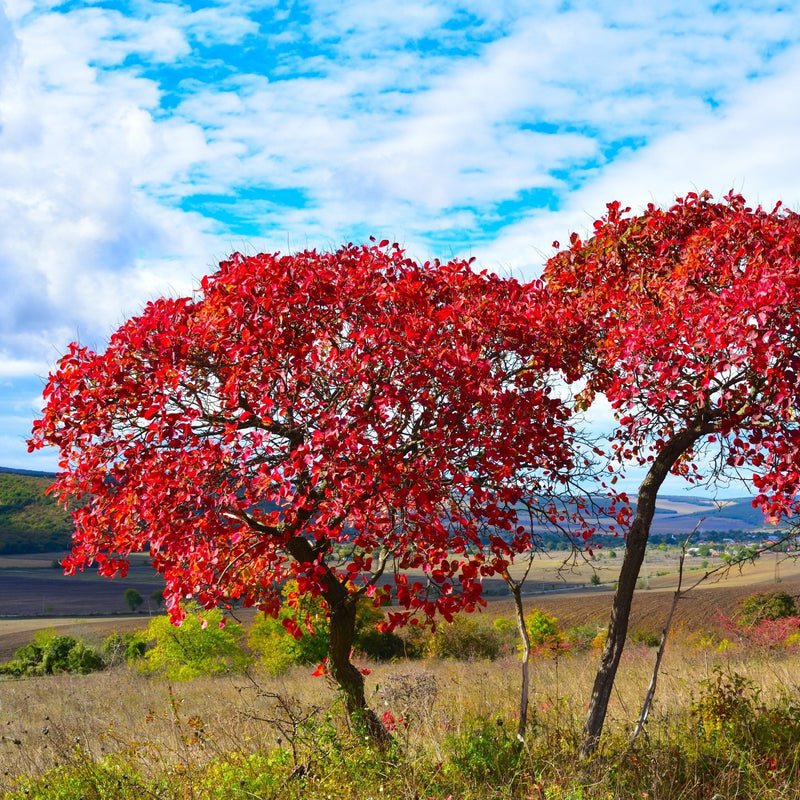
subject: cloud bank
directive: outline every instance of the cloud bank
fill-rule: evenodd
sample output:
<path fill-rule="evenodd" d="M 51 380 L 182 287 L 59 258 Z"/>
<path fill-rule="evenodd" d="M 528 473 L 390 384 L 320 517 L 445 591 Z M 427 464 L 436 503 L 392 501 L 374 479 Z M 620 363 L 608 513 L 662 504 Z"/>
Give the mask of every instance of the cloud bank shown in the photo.
<path fill-rule="evenodd" d="M 734 187 L 754 202 L 798 205 L 800 109 L 794 99 L 800 80 L 800 9 L 770 2 L 637 4 L 632 8 L 609 2 L 415 2 L 302 0 L 289 4 L 221 1 L 198 8 L 179 2 L 45 2 L 10 0 L 0 7 L 0 275 L 0 377 L 13 410 L 0 406 L 1 463 L 23 466 L 26 416 L 40 389 L 40 379 L 72 338 L 100 348 L 111 331 L 152 296 L 189 293 L 196 280 L 232 251 L 327 248 L 373 235 L 402 242 L 418 258 L 476 255 L 482 267 L 531 277 L 547 257 L 552 241 L 587 229 L 612 198 L 636 207 L 706 187 L 719 196 Z"/>

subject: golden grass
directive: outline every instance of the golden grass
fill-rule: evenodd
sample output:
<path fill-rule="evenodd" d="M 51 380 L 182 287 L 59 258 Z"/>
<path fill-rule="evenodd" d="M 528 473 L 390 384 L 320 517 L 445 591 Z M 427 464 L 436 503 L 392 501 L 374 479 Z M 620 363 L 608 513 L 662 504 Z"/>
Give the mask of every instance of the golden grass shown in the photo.
<path fill-rule="evenodd" d="M 201 764 L 224 753 L 246 753 L 289 746 L 291 719 L 279 706 L 278 697 L 298 699 L 294 714 L 313 706 L 328 710 L 335 698 L 325 679 L 311 677 L 308 669 L 297 668 L 277 680 L 258 673 L 253 681 L 244 676 L 203 679 L 173 685 L 122 668 L 86 676 L 65 675 L 2 682 L 0 713 L 0 790 L 9 791 L 21 776 L 36 777 L 70 760 L 77 744 L 94 759 L 110 753 L 128 753 L 145 774 L 157 775 L 179 764 Z M 367 681 L 371 705 L 380 714 L 389 709 L 409 725 L 401 732 L 409 752 L 441 759 L 446 736 L 463 733 L 479 717 L 515 726 L 518 700 L 519 664 L 511 655 L 492 663 L 427 661 L 375 666 Z M 684 642 L 668 647 L 652 716 L 652 725 L 686 711 L 700 680 L 710 675 L 715 664 L 724 664 L 754 682 L 767 702 L 795 689 L 800 655 L 785 653 L 765 659 L 732 650 L 721 652 Z M 578 731 L 586 709 L 598 656 L 595 652 L 535 658 L 532 667 L 531 723 Z M 607 728 L 610 734 L 628 731 L 635 722 L 650 678 L 655 651 L 631 645 L 625 654 L 610 707 Z"/>
<path fill-rule="evenodd" d="M 311 677 L 309 668 L 296 668 L 277 680 L 261 674 L 219 677 L 172 685 L 125 667 L 85 676 L 62 675 L 3 682 L 0 686 L 0 793 L 11 791 L 20 777 L 39 778 L 56 766 L 75 763 L 76 751 L 95 761 L 108 754 L 125 754 L 144 776 L 158 776 L 189 765 L 196 767 L 220 757 L 290 748 L 298 719 L 335 708 L 335 694 L 325 679 Z M 405 722 L 397 729 L 410 764 L 446 761 L 449 737 L 468 734 L 477 719 L 486 719 L 515 729 L 520 677 L 519 662 L 510 654 L 492 663 L 427 660 L 374 666 L 366 682 L 370 703 L 380 716 L 386 710 Z M 771 560 L 752 569 L 746 582 L 737 578 L 699 590 L 680 603 L 675 635 L 667 650 L 649 726 L 663 735 L 680 718 L 684 727 L 692 697 L 698 697 L 700 681 L 711 676 L 716 665 L 723 665 L 753 682 L 766 705 L 787 694 L 800 706 L 796 678 L 800 665 L 800 654 L 786 651 L 758 655 L 735 649 L 720 651 L 698 632 L 717 607 L 730 612 L 738 597 L 757 591 L 785 591 L 797 595 L 800 579 L 783 566 L 784 583 L 775 584 Z M 565 750 L 574 750 L 586 710 L 599 654 L 595 651 L 534 658 L 532 665 L 531 728 L 549 731 Z M 652 670 L 655 651 L 630 644 L 624 655 L 609 710 L 606 733 L 619 744 L 637 720 Z M 526 598 L 527 611 L 535 606 L 556 614 L 562 628 L 588 621 L 606 622 L 611 591 L 544 595 Z M 123 619 L 0 621 L 0 635 L 16 636 L 60 622 L 59 632 L 92 638 L 105 635 Z M 631 629 L 645 621 L 650 629 L 659 629 L 672 593 L 655 590 L 638 592 Z M 494 600 L 483 616 L 512 615 L 508 601 Z M 130 617 L 130 623 L 141 627 L 145 620 Z"/>

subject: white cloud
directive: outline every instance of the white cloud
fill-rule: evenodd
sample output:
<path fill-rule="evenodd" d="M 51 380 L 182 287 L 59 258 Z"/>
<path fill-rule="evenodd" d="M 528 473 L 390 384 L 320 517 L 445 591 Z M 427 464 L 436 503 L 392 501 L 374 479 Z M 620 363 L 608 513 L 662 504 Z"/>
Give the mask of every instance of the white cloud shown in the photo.
<path fill-rule="evenodd" d="M 18 359 L 6 353 L 0 352 L 0 381 L 11 378 L 28 377 L 34 374 L 45 374 L 47 370 L 43 362 L 29 359 Z"/>
<path fill-rule="evenodd" d="M 639 207 L 651 199 L 664 203 L 694 187 L 725 193 L 731 186 L 768 205 L 780 197 L 795 205 L 800 168 L 795 142 L 800 118 L 794 98 L 800 77 L 800 7 L 744 2 L 720 12 L 714 4 L 666 0 L 658 4 L 601 2 L 426 0 L 335 3 L 330 0 L 299 0 L 293 5 L 229 1 L 192 10 L 187 4 L 141 0 L 124 11 L 90 3 L 65 5 L 9 0 L 0 9 L 0 276 L 0 351 L 18 366 L 51 360 L 74 337 L 99 346 L 111 330 L 147 299 L 165 293 L 183 293 L 231 249 L 329 247 L 374 234 L 402 242 L 416 258 L 476 253 L 484 266 L 530 274 L 547 256 L 552 240 L 589 227 L 611 198 Z M 528 197 L 548 198 L 555 211 L 544 210 Z"/>
<path fill-rule="evenodd" d="M 750 203 L 771 207 L 780 199 L 789 207 L 800 208 L 800 151 L 796 148 L 797 133 L 800 129 L 800 109 L 792 100 L 800 80 L 800 53 L 793 52 L 782 58 L 777 74 L 759 79 L 744 86 L 732 96 L 724 112 L 707 111 L 695 120 L 654 140 L 649 146 L 618 160 L 599 171 L 580 189 L 571 194 L 563 209 L 552 213 L 536 212 L 503 231 L 494 242 L 480 249 L 479 257 L 486 266 L 497 263 L 525 270 L 528 277 L 552 252 L 550 246 L 553 238 L 565 243 L 573 230 L 584 236 L 590 231 L 592 221 L 603 214 L 607 202 L 617 199 L 637 213 L 650 201 L 663 206 L 690 191 L 709 190 L 719 199 L 731 189 L 743 193 Z"/>

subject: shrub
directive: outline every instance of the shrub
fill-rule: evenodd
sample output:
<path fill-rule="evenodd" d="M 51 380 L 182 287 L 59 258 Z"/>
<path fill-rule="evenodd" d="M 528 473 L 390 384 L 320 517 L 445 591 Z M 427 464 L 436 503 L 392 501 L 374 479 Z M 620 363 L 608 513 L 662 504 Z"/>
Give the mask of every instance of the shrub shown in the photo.
<path fill-rule="evenodd" d="M 577 651 L 584 651 L 590 649 L 593 642 L 601 630 L 601 626 L 597 623 L 584 623 L 569 628 L 564 634 L 564 639 L 571 649 Z"/>
<path fill-rule="evenodd" d="M 167 616 L 154 617 L 150 622 L 145 635 L 147 640 L 155 643 L 138 666 L 141 671 L 148 673 L 160 673 L 170 680 L 190 680 L 196 677 L 245 670 L 251 660 L 238 644 L 244 635 L 243 627 L 234 623 L 223 624 L 223 614 L 219 609 L 203 610 L 194 603 L 186 607 L 187 615 L 180 626 L 173 625 Z"/>
<path fill-rule="evenodd" d="M 773 592 L 771 593 L 757 593 L 750 595 L 740 602 L 737 618 L 740 625 L 747 626 L 754 626 L 765 620 L 776 620 L 784 618 L 797 616 L 797 610 L 794 597 L 784 592 Z"/>
<path fill-rule="evenodd" d="M 259 614 L 248 634 L 247 645 L 255 652 L 270 675 L 278 675 L 294 665 L 309 665 L 321 663 L 327 654 L 329 632 L 327 619 L 319 618 L 314 633 L 304 630 L 301 638 L 297 639 L 282 625 L 282 617 L 277 619 L 265 614 Z"/>
<path fill-rule="evenodd" d="M 739 626 L 736 631 L 740 640 L 747 645 L 760 649 L 769 650 L 781 647 L 795 647 L 800 629 L 800 618 L 794 617 L 784 617 L 777 619 L 763 619 L 759 622 L 750 626 Z"/>
<path fill-rule="evenodd" d="M 378 661 L 388 661 L 403 657 L 405 653 L 404 641 L 394 632 L 380 632 L 374 626 L 360 631 L 357 629 L 354 647 L 355 651 Z"/>
<path fill-rule="evenodd" d="M 146 648 L 146 640 L 143 632 L 129 632 L 121 634 L 115 631 L 106 638 L 103 643 L 103 654 L 107 664 L 111 666 L 126 662 L 133 661 L 144 656 Z"/>
<path fill-rule="evenodd" d="M 96 649 L 88 645 L 82 641 L 77 641 L 66 654 L 66 671 L 73 673 L 86 674 L 104 669 L 106 665 L 105 662 Z"/>
<path fill-rule="evenodd" d="M 33 640 L 16 651 L 12 660 L 0 667 L 0 673 L 20 677 L 68 672 L 83 674 L 104 669 L 106 663 L 98 652 L 85 642 L 71 636 L 59 635 L 52 629 L 36 632 Z"/>
<path fill-rule="evenodd" d="M 641 628 L 637 628 L 630 633 L 629 632 L 628 638 L 632 644 L 637 644 L 644 645 L 648 647 L 658 647 L 660 644 L 661 638 L 659 634 L 651 630 Z"/>
<path fill-rule="evenodd" d="M 590 643 L 590 647 L 597 650 L 602 650 L 605 646 L 608 635 L 608 631 L 607 628 L 599 628 L 594 638 Z"/>
<path fill-rule="evenodd" d="M 565 638 L 558 626 L 558 618 L 548 613 L 535 608 L 525 617 L 525 623 L 533 652 L 551 652 L 565 645 Z M 518 649 L 523 648 L 520 643 Z"/>
<path fill-rule="evenodd" d="M 705 740 L 722 746 L 726 751 L 743 752 L 756 763 L 770 762 L 772 771 L 782 770 L 797 773 L 796 755 L 800 739 L 800 709 L 792 699 L 784 697 L 770 707 L 763 702 L 760 691 L 753 682 L 739 674 L 717 666 L 710 677 L 700 682 L 701 694 L 691 705 L 691 714 L 698 721 Z"/>
<path fill-rule="evenodd" d="M 427 655 L 443 659 L 468 660 L 472 659 L 493 660 L 501 654 L 503 641 L 501 635 L 493 626 L 483 623 L 472 617 L 461 616 L 455 618 L 453 622 L 440 624 L 428 639 Z"/>

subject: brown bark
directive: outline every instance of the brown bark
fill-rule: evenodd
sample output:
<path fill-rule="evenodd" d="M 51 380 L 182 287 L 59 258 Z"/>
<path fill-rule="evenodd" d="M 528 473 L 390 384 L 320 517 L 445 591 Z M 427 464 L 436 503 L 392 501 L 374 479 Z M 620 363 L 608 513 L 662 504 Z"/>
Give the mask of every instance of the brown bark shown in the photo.
<path fill-rule="evenodd" d="M 328 668 L 342 694 L 346 712 L 354 723 L 363 726 L 372 740 L 382 748 L 391 744 L 391 737 L 377 716 L 369 707 L 366 700 L 363 674 L 350 661 L 355 634 L 357 596 L 348 591 L 345 584 L 326 568 L 321 580 L 325 588 L 322 595 L 329 608 L 330 636 L 328 650 Z M 287 548 L 295 559 L 302 562 L 311 562 L 317 559 L 317 554 L 305 537 L 295 536 L 290 541 Z"/>
<path fill-rule="evenodd" d="M 366 702 L 363 674 L 350 660 L 355 633 L 356 611 L 356 598 L 340 585 L 344 597 L 332 597 L 325 595 L 329 608 L 330 635 L 328 655 L 328 667 L 342 694 L 347 714 L 357 725 L 362 725 L 372 740 L 381 747 L 386 747 L 392 742 L 391 737 L 379 718 Z"/>
<path fill-rule="evenodd" d="M 614 682 L 627 635 L 631 605 L 640 570 L 645 554 L 659 489 L 675 463 L 702 435 L 711 432 L 711 427 L 699 420 L 695 425 L 675 434 L 666 444 L 655 459 L 639 488 L 636 512 L 627 536 L 625 552 L 614 597 L 606 642 L 601 658 L 601 663 L 596 675 L 580 750 L 580 758 L 585 759 L 591 756 L 596 749 L 601 735 Z"/>

